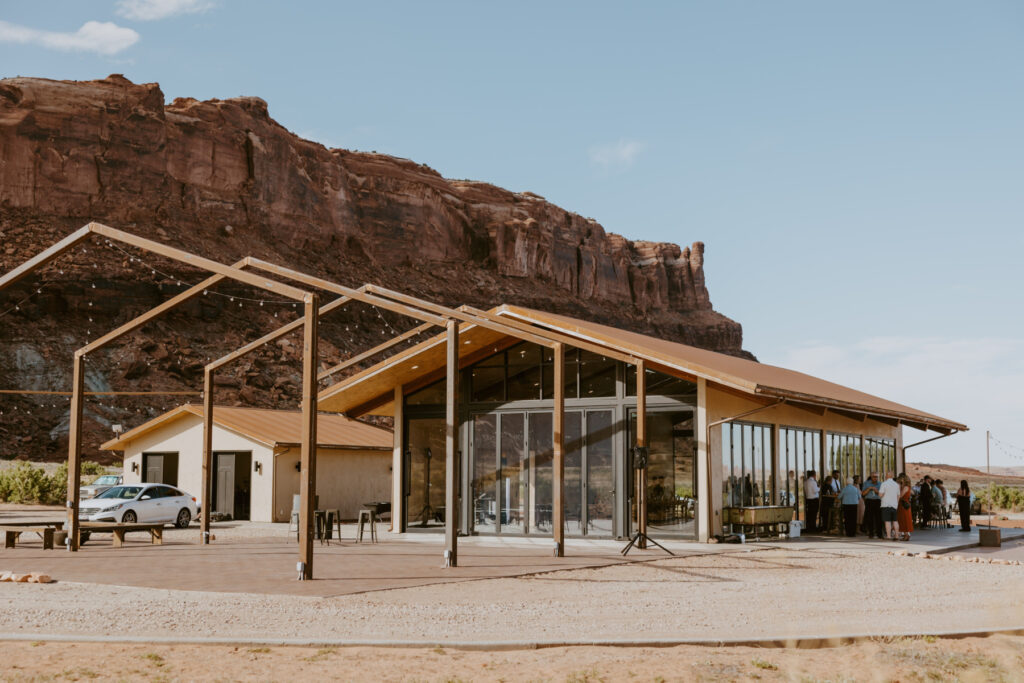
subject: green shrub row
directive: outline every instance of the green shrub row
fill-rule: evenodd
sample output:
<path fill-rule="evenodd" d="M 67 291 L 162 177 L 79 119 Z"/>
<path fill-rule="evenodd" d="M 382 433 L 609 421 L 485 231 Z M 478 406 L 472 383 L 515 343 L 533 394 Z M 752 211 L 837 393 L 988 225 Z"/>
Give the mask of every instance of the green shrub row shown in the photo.
<path fill-rule="evenodd" d="M 62 463 L 52 475 L 47 475 L 44 469 L 23 461 L 12 468 L 0 472 L 0 501 L 14 503 L 33 503 L 55 505 L 63 504 L 67 499 L 67 482 L 68 472 L 66 463 Z M 98 463 L 87 461 L 82 464 L 83 481 L 105 473 L 106 468 Z"/>
<path fill-rule="evenodd" d="M 1024 489 L 995 484 L 990 484 L 976 492 L 976 497 L 982 504 L 982 510 L 988 511 L 989 506 L 996 510 L 1005 511 L 1024 511 Z"/>

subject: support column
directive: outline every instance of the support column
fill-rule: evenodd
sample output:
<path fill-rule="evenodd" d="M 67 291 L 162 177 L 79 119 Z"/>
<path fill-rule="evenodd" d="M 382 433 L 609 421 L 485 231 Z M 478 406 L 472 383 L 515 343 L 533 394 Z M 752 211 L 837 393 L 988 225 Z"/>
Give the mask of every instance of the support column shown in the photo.
<path fill-rule="evenodd" d="M 200 495 L 200 500 L 202 507 L 200 529 L 200 544 L 209 544 L 210 519 L 213 509 L 213 500 L 211 480 L 212 454 L 213 415 L 214 407 L 213 384 L 214 371 L 208 368 L 204 371 L 203 394 L 203 431 L 202 454 L 202 483 Z"/>
<path fill-rule="evenodd" d="M 76 352 L 73 361 L 73 384 L 70 408 L 69 431 L 67 511 L 68 545 L 69 551 L 77 551 L 79 546 L 79 523 L 78 514 L 80 499 L 81 450 L 84 390 L 84 356 Z"/>
<path fill-rule="evenodd" d="M 642 360 L 636 364 L 636 387 L 637 409 L 636 446 L 642 448 L 647 446 L 646 403 L 646 363 Z M 640 535 L 636 546 L 641 550 L 647 548 L 646 536 L 647 530 L 647 469 L 646 464 L 643 468 L 636 471 L 637 492 L 637 530 Z"/>
<path fill-rule="evenodd" d="M 895 465 L 894 469 L 895 473 L 904 472 L 906 471 L 905 453 L 903 442 L 903 427 L 901 422 L 897 427 L 895 438 L 895 451 L 894 455 Z"/>
<path fill-rule="evenodd" d="M 707 381 L 703 378 L 697 378 L 697 406 L 695 414 L 695 436 L 697 440 L 697 500 L 694 506 L 699 540 L 705 542 L 721 529 L 717 522 L 721 512 L 721 484 L 715 489 L 715 469 L 712 455 L 715 451 L 712 442 L 714 436 L 708 428 L 709 420 L 707 405 Z M 717 461 L 721 462 L 720 455 Z"/>
<path fill-rule="evenodd" d="M 299 561 L 302 565 L 302 579 L 313 579 L 313 552 L 314 516 L 316 492 L 317 406 L 317 395 L 319 296 L 314 292 L 304 298 L 304 325 L 302 401 L 302 438 L 300 456 L 301 467 L 300 484 Z"/>
<path fill-rule="evenodd" d="M 394 394 L 393 455 L 392 474 L 391 531 L 397 533 L 405 533 L 405 483 L 407 474 L 403 447 L 404 437 L 404 390 L 400 385 L 395 387 Z"/>
<path fill-rule="evenodd" d="M 458 505 L 459 462 L 457 457 L 458 441 L 458 417 L 459 343 L 458 321 L 450 319 L 447 323 L 447 342 L 446 346 L 447 364 L 446 395 L 446 421 L 445 526 L 445 544 L 446 566 L 457 567 Z"/>
<path fill-rule="evenodd" d="M 772 475 L 771 479 L 773 487 L 771 505 L 779 505 L 781 498 L 780 492 L 785 486 L 788 481 L 788 471 L 782 472 L 780 467 L 781 461 L 781 425 L 778 421 L 772 424 Z"/>
<path fill-rule="evenodd" d="M 564 423 L 565 414 L 564 367 L 564 346 L 560 343 L 555 343 L 553 350 L 553 411 L 552 415 L 553 433 L 553 474 L 552 525 L 556 556 L 561 557 L 565 556 L 564 540 L 565 520 L 564 497 Z"/>

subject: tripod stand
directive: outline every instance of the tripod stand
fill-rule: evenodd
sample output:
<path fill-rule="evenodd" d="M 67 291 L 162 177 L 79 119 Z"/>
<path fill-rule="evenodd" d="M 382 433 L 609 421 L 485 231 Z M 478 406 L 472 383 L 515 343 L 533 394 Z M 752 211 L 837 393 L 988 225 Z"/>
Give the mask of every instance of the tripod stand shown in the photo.
<path fill-rule="evenodd" d="M 647 533 L 647 461 L 648 449 L 644 447 L 634 447 L 634 464 L 636 484 L 637 506 L 637 531 L 631 536 L 627 545 L 622 549 L 621 553 L 624 557 L 634 546 L 641 550 L 646 549 L 649 543 L 669 554 L 675 556 L 672 552 L 651 538 Z"/>

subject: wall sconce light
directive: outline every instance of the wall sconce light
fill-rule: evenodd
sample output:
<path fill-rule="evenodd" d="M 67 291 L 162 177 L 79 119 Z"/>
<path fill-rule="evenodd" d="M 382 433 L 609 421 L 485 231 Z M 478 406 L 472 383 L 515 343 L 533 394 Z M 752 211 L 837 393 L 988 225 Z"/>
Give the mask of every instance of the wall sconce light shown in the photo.
<path fill-rule="evenodd" d="M 297 472 L 301 472 L 301 460 L 296 462 L 295 468 Z"/>
<path fill-rule="evenodd" d="M 138 473 L 139 471 L 139 464 L 136 460 L 131 463 L 131 469 L 132 473 Z"/>
<path fill-rule="evenodd" d="M 262 474 L 263 464 L 259 461 L 254 461 L 254 471 L 258 474 Z"/>

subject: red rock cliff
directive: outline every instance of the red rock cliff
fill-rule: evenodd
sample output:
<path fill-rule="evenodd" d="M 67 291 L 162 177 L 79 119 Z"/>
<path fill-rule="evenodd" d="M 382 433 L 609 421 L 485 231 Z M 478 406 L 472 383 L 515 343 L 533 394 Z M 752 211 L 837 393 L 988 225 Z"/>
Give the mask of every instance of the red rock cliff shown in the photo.
<path fill-rule="evenodd" d="M 554 205 L 529 192 L 516 193 L 481 182 L 447 180 L 427 166 L 391 156 L 327 148 L 296 136 L 271 119 L 265 101 L 252 97 L 205 101 L 179 99 L 168 105 L 157 83 L 137 85 L 117 75 L 99 81 L 73 82 L 26 78 L 0 79 L 0 271 L 6 271 L 91 219 L 105 222 L 227 262 L 250 253 L 351 284 L 372 280 L 446 303 L 488 306 L 507 301 L 562 312 L 741 355 L 741 326 L 712 310 L 703 272 L 704 246 L 630 241 L 605 231 L 600 224 Z M 53 312 L 97 318 L 92 325 L 104 330 L 162 297 L 156 282 L 141 282 L 122 259 L 105 262 L 100 285 L 107 297 L 87 310 L 86 286 L 96 283 L 97 273 L 69 267 L 63 281 L 53 273 L 41 298 L 17 313 L 24 324 L 15 328 L 0 319 L 0 383 L 23 386 L 32 373 L 2 360 L 17 343 L 54 358 L 75 347 L 75 339 L 41 341 Z M 207 313 L 209 342 L 218 335 L 216 317 Z M 62 384 L 66 363 L 61 361 L 51 384 Z M 8 304 L 0 293 L 0 312 Z"/>

